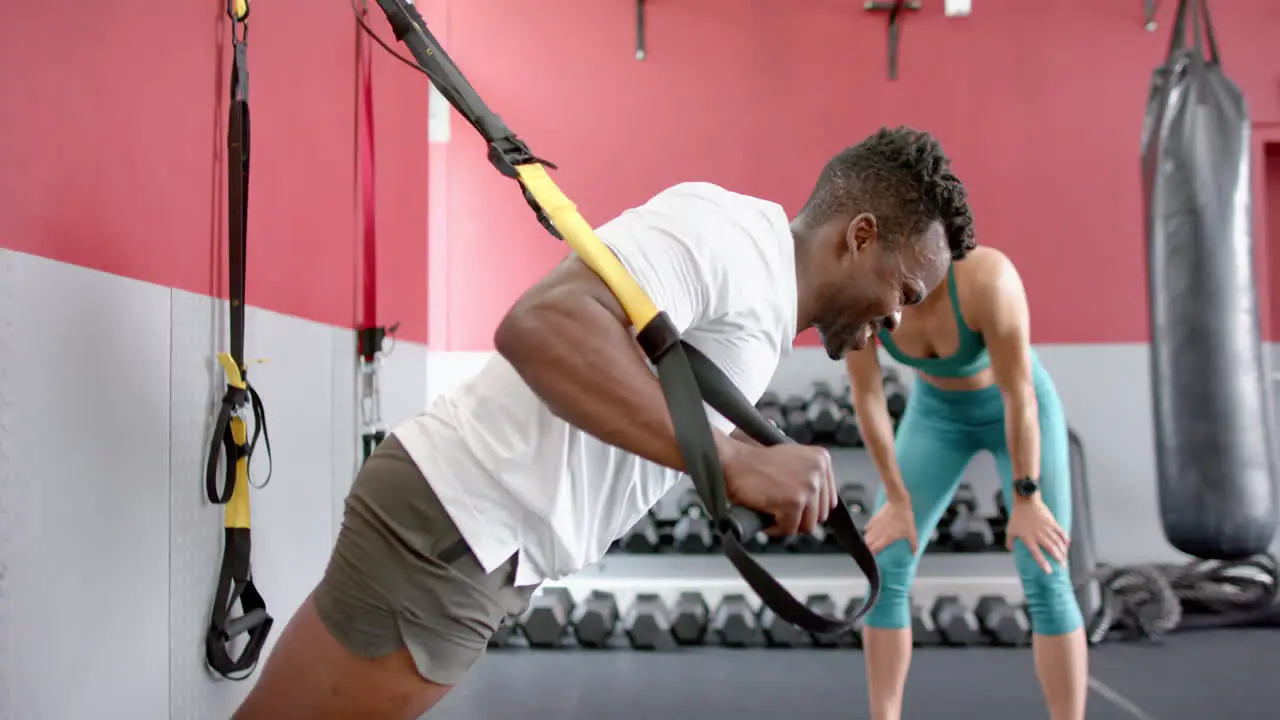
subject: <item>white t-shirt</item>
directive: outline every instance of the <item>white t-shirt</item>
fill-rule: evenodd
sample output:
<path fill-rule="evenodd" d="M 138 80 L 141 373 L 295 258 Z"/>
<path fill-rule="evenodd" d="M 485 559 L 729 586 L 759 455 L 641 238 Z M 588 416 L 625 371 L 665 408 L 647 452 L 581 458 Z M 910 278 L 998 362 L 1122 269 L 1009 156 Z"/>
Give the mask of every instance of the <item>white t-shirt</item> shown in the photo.
<path fill-rule="evenodd" d="M 485 570 L 490 573 L 518 551 L 516 585 L 524 586 L 565 577 L 599 560 L 614 540 L 626 532 L 677 482 L 682 474 L 605 443 L 553 415 L 505 359 L 496 353 L 475 377 L 433 401 L 425 413 L 401 424 L 393 432 L 415 461 Z M 597 234 L 689 341 L 717 364 L 752 403 L 766 390 L 781 357 L 791 351 L 797 324 L 797 295 L 793 239 L 786 214 L 780 205 L 729 191 L 709 183 L 685 183 L 669 188 L 597 229 Z M 724 432 L 733 428 L 707 405 L 708 416 Z"/>

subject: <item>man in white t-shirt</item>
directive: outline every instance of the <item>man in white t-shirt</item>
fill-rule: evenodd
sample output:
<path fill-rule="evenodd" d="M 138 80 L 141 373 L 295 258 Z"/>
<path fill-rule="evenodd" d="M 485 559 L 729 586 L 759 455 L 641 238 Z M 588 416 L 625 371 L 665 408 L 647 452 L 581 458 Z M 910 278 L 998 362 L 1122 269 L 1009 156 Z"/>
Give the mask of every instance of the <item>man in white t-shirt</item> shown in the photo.
<path fill-rule="evenodd" d="M 325 576 L 286 627 L 237 718 L 415 718 L 428 711 L 466 674 L 504 618 L 522 613 L 540 582 L 561 578 L 595 562 L 679 480 L 683 463 L 660 384 L 634 340 L 634 329 L 606 285 L 573 255 L 525 292 L 494 333 L 497 353 L 472 380 L 434 401 L 425 413 L 400 425 L 363 466 L 347 500 L 343 525 Z M 779 205 L 706 183 L 677 184 L 599 227 L 596 232 L 687 340 L 717 364 L 750 401 L 758 400 L 799 331 L 816 326 L 832 360 L 863 346 L 878 329 L 895 327 L 902 307 L 921 301 L 941 282 L 952 259 L 962 258 L 974 244 L 966 194 L 938 143 L 924 132 L 885 129 L 836 155 L 824 168 L 808 202 L 793 221 Z M 710 408 L 730 501 L 774 516 L 777 534 L 810 533 L 839 501 L 825 450 L 795 444 L 766 448 L 747 440 Z"/>

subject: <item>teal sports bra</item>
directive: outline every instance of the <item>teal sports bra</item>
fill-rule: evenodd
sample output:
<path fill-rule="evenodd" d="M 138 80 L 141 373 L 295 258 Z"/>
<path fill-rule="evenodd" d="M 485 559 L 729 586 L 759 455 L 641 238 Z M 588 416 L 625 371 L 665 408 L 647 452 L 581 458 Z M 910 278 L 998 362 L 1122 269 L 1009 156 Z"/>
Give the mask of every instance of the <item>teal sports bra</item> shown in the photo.
<path fill-rule="evenodd" d="M 951 305 L 959 334 L 959 345 L 955 353 L 945 358 L 922 358 L 905 355 L 894 343 L 889 332 L 882 329 L 879 333 L 880 342 L 894 359 L 925 374 L 942 378 L 962 378 L 974 375 L 990 366 L 990 357 L 982 335 L 968 327 L 962 316 L 958 299 L 953 264 L 948 271 L 948 289 Z"/>

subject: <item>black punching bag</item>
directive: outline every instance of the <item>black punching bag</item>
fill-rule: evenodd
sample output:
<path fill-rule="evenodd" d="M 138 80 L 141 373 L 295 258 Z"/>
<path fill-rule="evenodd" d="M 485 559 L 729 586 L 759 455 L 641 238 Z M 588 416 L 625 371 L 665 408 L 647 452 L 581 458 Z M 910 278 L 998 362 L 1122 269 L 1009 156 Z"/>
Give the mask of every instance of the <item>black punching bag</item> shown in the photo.
<path fill-rule="evenodd" d="M 1244 98 L 1238 87 L 1223 74 L 1205 0 L 1181 0 L 1167 61 L 1153 73 L 1142 138 L 1142 158 L 1151 317 L 1151 365 L 1160 509 L 1165 536 L 1177 550 L 1205 559 L 1238 559 L 1266 551 L 1276 532 L 1277 514 L 1272 476 L 1271 417 L 1260 336 L 1251 233 L 1250 126 Z M 1188 28 L 1195 38 L 1189 47 L 1184 38 Z"/>

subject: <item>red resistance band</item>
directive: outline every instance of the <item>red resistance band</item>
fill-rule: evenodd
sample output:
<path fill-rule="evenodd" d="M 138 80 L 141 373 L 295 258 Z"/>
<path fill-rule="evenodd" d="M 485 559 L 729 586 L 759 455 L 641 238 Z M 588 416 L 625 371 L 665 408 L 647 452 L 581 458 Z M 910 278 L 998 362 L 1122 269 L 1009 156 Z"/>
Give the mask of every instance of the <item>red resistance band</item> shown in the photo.
<path fill-rule="evenodd" d="M 359 327 L 363 330 L 360 354 L 368 362 L 372 362 L 381 345 L 381 333 L 376 333 L 379 342 L 366 344 L 363 340 L 377 327 L 377 282 L 375 204 L 374 127 L 372 81 L 373 74 L 372 39 L 357 26 L 357 100 L 359 108 L 357 123 L 364 126 L 358 133 L 358 161 L 361 190 L 363 251 L 362 256 L 362 302 Z M 367 8 L 362 13 L 367 23 L 368 17 Z"/>

